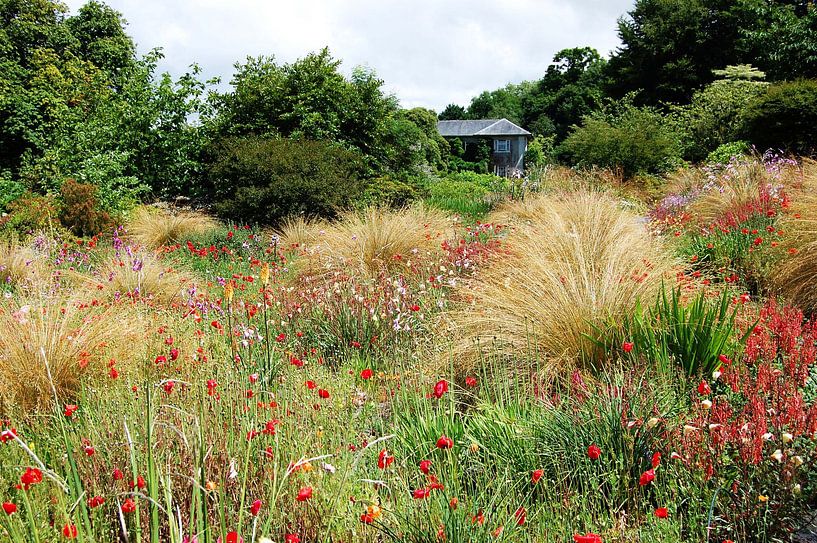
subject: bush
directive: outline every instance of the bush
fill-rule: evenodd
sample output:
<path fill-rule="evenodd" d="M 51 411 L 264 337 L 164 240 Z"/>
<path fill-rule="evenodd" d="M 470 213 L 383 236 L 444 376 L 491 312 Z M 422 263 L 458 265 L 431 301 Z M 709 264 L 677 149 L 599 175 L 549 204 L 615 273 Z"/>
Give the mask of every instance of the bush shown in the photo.
<path fill-rule="evenodd" d="M 674 132 L 660 113 L 653 108 L 639 108 L 626 103 L 617 106 L 618 111 L 591 115 L 585 118 L 582 126 L 575 128 L 562 144 L 561 153 L 571 164 L 582 167 L 597 166 L 620 170 L 625 177 L 632 177 L 638 174 L 654 174 L 666 172 L 677 166 L 681 160 L 679 135 Z"/>
<path fill-rule="evenodd" d="M 23 195 L 7 205 L 7 214 L 0 219 L 0 230 L 21 235 L 26 235 L 36 231 L 46 229 L 56 221 L 58 215 L 57 204 L 52 196 L 42 196 L 26 191 Z"/>
<path fill-rule="evenodd" d="M 210 168 L 209 174 L 213 187 L 212 199 L 215 211 L 221 216 L 247 223 L 275 224 L 288 215 L 301 214 L 322 217 L 335 217 L 340 209 L 348 208 L 361 193 L 364 185 L 360 178 L 362 164 L 359 154 L 325 142 L 249 137 L 225 141 L 217 152 L 217 158 Z"/>
<path fill-rule="evenodd" d="M 59 217 L 62 224 L 77 236 L 90 236 L 100 233 L 112 224 L 111 217 L 105 212 L 100 210 L 97 198 L 97 187 L 91 184 L 81 183 L 69 178 L 63 184 L 61 188 L 61 202 Z"/>
<path fill-rule="evenodd" d="M 384 176 L 369 181 L 358 204 L 363 208 L 373 206 L 377 207 L 382 206 L 394 208 L 401 208 L 406 206 L 421 196 L 422 188 L 416 183 L 412 183 L 411 180 L 403 180 L 390 176 Z"/>
<path fill-rule="evenodd" d="M 765 92 L 767 84 L 762 82 L 739 80 L 718 80 L 693 95 L 691 103 L 674 109 L 675 117 L 679 132 L 683 135 L 684 157 L 690 160 L 697 161 L 704 159 L 708 153 L 722 145 L 739 139 L 743 130 L 744 116 L 747 105 L 754 99 Z"/>
<path fill-rule="evenodd" d="M 6 210 L 8 205 L 15 200 L 20 197 L 25 193 L 25 187 L 22 183 L 13 180 L 0 174 L 0 212 Z"/>
<path fill-rule="evenodd" d="M 749 142 L 741 140 L 721 144 L 714 150 L 707 155 L 706 163 L 711 165 L 722 164 L 726 164 L 736 158 L 744 157 L 750 149 Z"/>
<path fill-rule="evenodd" d="M 523 218 L 515 224 L 516 228 L 502 245 L 509 254 L 481 272 L 477 280 L 461 289 L 457 297 L 472 302 L 449 315 L 459 336 L 454 348 L 454 360 L 465 368 L 479 360 L 481 349 L 488 345 L 511 364 L 530 363 L 530 356 L 545 356 L 550 366 L 560 369 L 568 368 L 578 360 L 592 357 L 598 349 L 587 337 L 593 325 L 621 318 L 632 311 L 638 298 L 651 303 L 660 291 L 664 275 L 674 263 L 673 259 L 657 240 L 651 236 L 633 213 L 622 210 L 615 199 L 598 192 L 585 191 L 567 195 L 530 198 L 524 204 L 523 215 L 530 218 L 526 226 Z"/>
<path fill-rule="evenodd" d="M 813 154 L 817 148 L 817 80 L 799 80 L 797 81 L 780 83 L 769 87 L 767 92 L 750 103 L 745 114 L 746 122 L 745 134 L 747 139 L 761 149 L 777 148 L 800 155 Z"/>

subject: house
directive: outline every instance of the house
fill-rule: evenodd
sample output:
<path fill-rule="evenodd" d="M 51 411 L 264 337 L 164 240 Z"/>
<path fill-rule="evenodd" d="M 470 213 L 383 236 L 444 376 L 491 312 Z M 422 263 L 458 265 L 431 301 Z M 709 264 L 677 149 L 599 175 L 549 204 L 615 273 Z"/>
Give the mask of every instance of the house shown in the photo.
<path fill-rule="evenodd" d="M 504 119 L 468 120 L 442 120 L 437 123 L 439 134 L 448 140 L 459 138 L 462 142 L 467 156 L 470 146 L 476 147 L 482 142 L 487 142 L 490 146 L 491 151 L 489 168 L 494 174 L 502 176 L 511 176 L 524 170 L 524 157 L 527 150 L 528 141 L 533 135 L 516 124 Z"/>

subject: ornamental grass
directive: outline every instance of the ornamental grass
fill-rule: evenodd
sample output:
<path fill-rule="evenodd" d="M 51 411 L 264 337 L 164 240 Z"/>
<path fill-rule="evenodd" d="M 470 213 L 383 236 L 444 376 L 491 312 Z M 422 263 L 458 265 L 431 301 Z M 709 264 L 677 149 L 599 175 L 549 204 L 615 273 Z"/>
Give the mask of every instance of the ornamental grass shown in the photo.
<path fill-rule="evenodd" d="M 503 216 L 520 218 L 503 245 L 509 255 L 486 267 L 473 282 L 464 285 L 455 295 L 468 302 L 448 314 L 457 340 L 453 348 L 453 359 L 465 372 L 487 352 L 513 363 L 524 364 L 531 358 L 544 358 L 548 370 L 597 356 L 596 348 L 588 336 L 595 329 L 631 313 L 637 302 L 652 303 L 675 261 L 659 240 L 651 236 L 639 216 L 621 209 L 618 201 L 603 193 L 590 191 L 540 197 L 503 210 Z"/>
<path fill-rule="evenodd" d="M 140 245 L 152 250 L 186 241 L 192 237 L 208 233 L 216 228 L 218 224 L 214 219 L 202 213 L 190 211 L 181 211 L 173 212 L 165 210 L 140 207 L 134 214 L 130 222 L 126 225 L 126 229 L 131 238 Z"/>

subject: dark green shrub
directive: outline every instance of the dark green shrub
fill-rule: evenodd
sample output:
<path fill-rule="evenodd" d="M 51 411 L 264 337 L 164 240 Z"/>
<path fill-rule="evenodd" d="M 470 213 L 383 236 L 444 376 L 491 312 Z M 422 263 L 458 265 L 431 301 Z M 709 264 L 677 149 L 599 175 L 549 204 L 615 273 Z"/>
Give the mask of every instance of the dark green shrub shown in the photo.
<path fill-rule="evenodd" d="M 223 217 L 248 223 L 274 224 L 289 215 L 299 214 L 316 217 L 334 217 L 340 209 L 350 207 L 363 191 L 364 183 L 360 178 L 362 163 L 359 154 L 326 142 L 249 137 L 224 141 L 216 153 L 216 158 L 209 170 L 214 210 Z"/>
<path fill-rule="evenodd" d="M 561 145 L 561 156 L 571 164 L 582 167 L 598 166 L 620 171 L 624 176 L 629 178 L 637 174 L 654 174 L 669 171 L 681 163 L 679 135 L 675 133 L 657 110 L 650 108 L 638 108 L 626 103 L 618 106 L 618 111 L 611 113 L 600 113 L 585 117 L 582 126 L 575 128 Z"/>
<path fill-rule="evenodd" d="M 90 236 L 100 233 L 112 224 L 111 217 L 105 212 L 100 210 L 97 195 L 97 187 L 93 184 L 77 182 L 73 179 L 67 179 L 62 185 L 60 193 L 61 201 L 59 216 L 60 222 L 69 230 L 77 236 Z"/>
<path fill-rule="evenodd" d="M 776 148 L 802 155 L 813 154 L 817 148 L 817 80 L 799 80 L 791 82 L 786 82 L 770 86 L 765 93 L 750 103 L 745 114 L 746 137 L 761 150 Z"/>

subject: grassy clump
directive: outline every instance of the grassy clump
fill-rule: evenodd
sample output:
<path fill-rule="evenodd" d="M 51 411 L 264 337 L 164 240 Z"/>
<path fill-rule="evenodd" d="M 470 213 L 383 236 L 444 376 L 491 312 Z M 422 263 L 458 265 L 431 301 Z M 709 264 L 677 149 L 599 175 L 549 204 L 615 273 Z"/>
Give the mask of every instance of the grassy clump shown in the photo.
<path fill-rule="evenodd" d="M 195 212 L 169 212 L 162 210 L 152 210 L 145 207 L 141 207 L 135 211 L 133 216 L 126 226 L 127 232 L 136 243 L 151 250 L 186 241 L 192 237 L 202 235 L 213 230 L 217 227 L 216 221 L 207 215 Z"/>
<path fill-rule="evenodd" d="M 593 325 L 619 318 L 632 311 L 637 300 L 653 300 L 660 290 L 665 274 L 674 266 L 674 260 L 659 242 L 648 233 L 635 214 L 622 210 L 616 200 L 597 192 L 580 192 L 558 196 L 541 197 L 519 206 L 518 212 L 528 225 L 511 231 L 503 246 L 510 255 L 484 270 L 473 284 L 461 289 L 457 296 L 472 301 L 469 305 L 452 312 L 449 316 L 460 339 L 454 349 L 454 360 L 466 367 L 478 360 L 480 347 L 489 342 L 510 360 L 521 363 L 526 355 L 534 351 L 545 356 L 554 366 L 592 356 L 595 349 L 586 337 Z M 518 209 L 510 208 L 505 212 L 512 215 Z"/>

